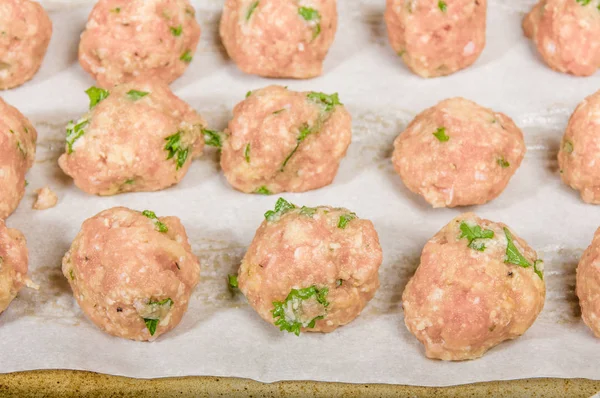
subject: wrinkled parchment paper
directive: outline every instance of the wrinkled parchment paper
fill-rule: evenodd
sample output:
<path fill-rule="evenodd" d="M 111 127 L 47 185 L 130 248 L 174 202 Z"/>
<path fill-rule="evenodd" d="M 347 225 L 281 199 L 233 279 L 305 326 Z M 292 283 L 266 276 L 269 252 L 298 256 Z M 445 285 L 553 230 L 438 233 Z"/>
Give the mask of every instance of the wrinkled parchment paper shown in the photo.
<path fill-rule="evenodd" d="M 40 291 L 24 290 L 0 318 L 0 372 L 58 368 L 78 369 L 142 378 L 197 375 L 236 376 L 267 382 L 282 380 L 306 380 L 441 386 L 483 381 L 538 377 L 599 378 L 600 343 L 583 324 L 574 290 L 576 263 L 600 223 L 600 207 L 582 204 L 577 194 L 560 183 L 556 158 L 560 137 L 577 102 L 600 88 L 600 76 L 577 78 L 553 72 L 545 66 L 522 35 L 519 23 L 533 0 L 492 0 L 489 6 L 487 48 L 475 66 L 449 77 L 425 80 L 410 74 L 387 44 L 382 0 L 339 0 L 340 25 L 322 77 L 308 81 L 269 80 L 241 74 L 227 59 L 216 32 L 223 0 L 195 1 L 203 31 L 201 44 L 188 72 L 171 87 L 209 121 L 212 128 L 224 129 L 234 105 L 243 99 L 246 92 L 276 82 L 292 89 L 338 92 L 354 118 L 354 140 L 333 185 L 310 193 L 283 195 L 299 205 L 342 205 L 375 222 L 384 252 L 380 291 L 358 319 L 330 334 L 289 335 L 262 321 L 239 294 L 232 296 L 225 282 L 227 273 L 234 273 L 266 210 L 272 208 L 276 198 L 242 194 L 230 188 L 221 174 L 214 151 L 194 163 L 186 179 L 176 187 L 161 192 L 128 194 L 105 198 L 93 197 L 78 191 L 56 165 L 64 146 L 65 124 L 85 112 L 89 102 L 83 91 L 94 83 L 76 62 L 77 46 L 90 6 L 76 1 L 47 1 L 56 29 L 43 67 L 33 81 L 20 88 L 0 94 L 30 118 L 40 133 L 37 162 L 29 174 L 27 193 L 16 213 L 8 219 L 8 225 L 22 230 L 29 241 L 31 277 L 40 285 Z M 405 329 L 400 299 L 404 286 L 416 268 L 423 244 L 461 210 L 432 209 L 404 187 L 390 163 L 392 141 L 418 112 L 450 96 L 463 96 L 511 116 L 524 131 L 529 153 L 505 192 L 489 205 L 465 209 L 494 220 L 505 222 L 539 251 L 545 262 L 548 293 L 544 310 L 532 328 L 516 341 L 503 343 L 478 360 L 456 363 L 426 360 L 420 343 Z M 202 278 L 181 325 L 153 343 L 137 343 L 105 335 L 81 313 L 60 270 L 61 259 L 85 219 L 115 205 L 179 216 L 187 229 L 194 251 L 202 263 Z M 61 198 L 57 207 L 44 211 L 31 210 L 35 190 L 49 183 Z"/>

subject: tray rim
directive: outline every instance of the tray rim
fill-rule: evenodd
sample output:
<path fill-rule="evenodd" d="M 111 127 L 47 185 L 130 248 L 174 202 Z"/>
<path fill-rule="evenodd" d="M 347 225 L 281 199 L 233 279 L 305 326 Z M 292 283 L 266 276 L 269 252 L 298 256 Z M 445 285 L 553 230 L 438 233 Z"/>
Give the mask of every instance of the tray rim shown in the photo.
<path fill-rule="evenodd" d="M 482 396 L 505 397 L 517 396 L 572 397 L 590 397 L 600 391 L 600 380 L 551 378 L 538 378 L 503 381 L 494 381 L 443 387 L 430 387 L 388 384 L 358 384 L 306 381 L 284 381 L 272 383 L 263 383 L 249 379 L 209 376 L 195 376 L 149 379 L 138 379 L 86 371 L 56 369 L 52 370 L 35 370 L 0 374 L 0 397 L 23 397 L 46 396 L 67 397 L 72 396 L 101 397 L 115 396 L 124 397 L 171 396 L 192 396 L 196 397 L 211 396 L 294 396 L 332 397 L 373 396 L 465 397 Z"/>

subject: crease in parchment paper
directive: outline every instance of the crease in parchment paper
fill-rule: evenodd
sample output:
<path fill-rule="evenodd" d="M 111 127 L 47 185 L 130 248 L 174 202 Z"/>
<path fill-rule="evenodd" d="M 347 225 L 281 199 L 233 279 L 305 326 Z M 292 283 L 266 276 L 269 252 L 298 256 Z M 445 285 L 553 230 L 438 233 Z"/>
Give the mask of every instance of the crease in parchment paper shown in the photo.
<path fill-rule="evenodd" d="M 203 33 L 198 52 L 185 75 L 172 84 L 173 91 L 200 112 L 213 129 L 224 129 L 235 104 L 243 99 L 246 91 L 272 84 L 288 85 L 291 90 L 337 92 L 353 116 L 353 141 L 334 184 L 314 192 L 280 195 L 300 205 L 330 205 L 346 207 L 375 222 L 385 256 L 380 272 L 381 288 L 358 319 L 330 334 L 287 335 L 258 318 L 240 293 L 233 294 L 227 287 L 226 276 L 235 272 L 266 210 L 272 208 L 277 198 L 242 194 L 232 189 L 221 174 L 215 150 L 208 150 L 178 186 L 156 193 L 137 193 L 101 198 L 84 194 L 59 170 L 56 160 L 64 149 L 64 125 L 84 113 L 89 103 L 83 91 L 95 83 L 77 64 L 77 42 L 91 3 L 68 1 L 51 1 L 54 30 L 50 51 L 35 80 L 1 95 L 32 120 L 39 132 L 37 161 L 28 175 L 27 193 L 16 213 L 8 219 L 8 226 L 21 229 L 29 241 L 31 278 L 40 285 L 40 291 L 24 290 L 0 318 L 0 372 L 58 368 L 77 369 L 142 378 L 197 375 L 232 376 L 271 382 L 282 380 L 306 380 L 441 386 L 474 382 L 537 377 L 600 378 L 595 364 L 600 356 L 600 345 L 581 321 L 575 290 L 575 271 L 578 260 L 600 223 L 600 209 L 581 202 L 577 194 L 559 181 L 556 152 L 570 113 L 583 98 L 600 88 L 600 76 L 577 78 L 554 72 L 544 65 L 521 31 L 521 18 L 534 1 L 489 1 L 488 44 L 479 61 L 470 68 L 449 77 L 425 80 L 410 73 L 388 45 L 383 17 L 384 1 L 338 1 L 340 21 L 336 40 L 325 63 L 325 75 L 308 81 L 274 80 L 245 75 L 227 60 L 216 29 L 223 0 L 195 1 Z M 497 346 L 479 360 L 454 363 L 427 360 L 420 344 L 404 327 L 401 303 L 402 290 L 418 265 L 420 252 L 426 241 L 461 211 L 475 211 L 479 216 L 507 223 L 545 259 L 547 294 L 545 308 L 532 328 L 521 338 Z M 181 217 L 194 252 L 200 258 L 202 279 L 192 296 L 189 309 L 179 326 L 153 343 L 139 343 L 107 336 L 90 323 L 79 309 L 60 270 L 61 259 L 85 219 L 116 205 Z M 451 96 L 463 96 L 512 117 L 523 130 L 528 150 L 525 160 L 503 194 L 487 205 L 462 209 L 433 209 L 406 189 L 394 171 L 390 161 L 393 141 L 419 111 Z M 57 207 L 39 213 L 31 210 L 35 189 L 48 185 L 60 195 Z"/>

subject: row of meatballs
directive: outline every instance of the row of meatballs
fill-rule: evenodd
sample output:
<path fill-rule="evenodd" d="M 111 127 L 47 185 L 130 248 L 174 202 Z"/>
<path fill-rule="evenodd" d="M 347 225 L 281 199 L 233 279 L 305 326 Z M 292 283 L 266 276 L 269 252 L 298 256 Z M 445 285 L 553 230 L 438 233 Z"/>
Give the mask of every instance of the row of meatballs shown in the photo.
<path fill-rule="evenodd" d="M 199 41 L 201 30 L 195 18 L 195 11 L 188 0 L 99 0 L 91 13 L 79 45 L 79 60 L 82 67 L 97 80 L 99 87 L 108 88 L 140 78 L 157 78 L 169 83 L 182 75 L 192 59 Z M 220 35 L 228 54 L 243 72 L 268 77 L 311 78 L 321 75 L 323 62 L 334 39 L 337 28 L 337 0 L 292 1 L 272 0 L 226 0 L 220 24 Z M 385 16 L 391 45 L 410 69 L 420 76 L 429 77 L 448 75 L 473 64 L 485 48 L 487 0 L 387 0 Z M 600 3 L 595 0 L 540 0 L 523 21 L 524 33 L 533 40 L 546 63 L 555 70 L 581 76 L 592 75 L 600 66 Z M 52 34 L 52 23 L 39 3 L 29 0 L 0 0 L 0 89 L 16 87 L 31 79 L 41 65 Z"/>
<path fill-rule="evenodd" d="M 206 144 L 219 148 L 221 167 L 228 182 L 239 191 L 266 195 L 284 192 L 303 192 L 332 184 L 352 139 L 351 117 L 337 94 L 330 95 L 318 92 L 295 92 L 280 86 L 271 86 L 250 92 L 233 110 L 233 116 L 224 132 L 209 130 L 199 114 L 172 93 L 167 84 L 157 79 L 119 85 L 110 90 L 93 87 L 86 91 L 90 99 L 90 111 L 67 126 L 65 152 L 59 159 L 60 168 L 74 180 L 75 185 L 87 193 L 104 196 L 137 191 L 157 191 L 178 183 L 188 171 L 193 159 L 201 155 Z M 395 140 L 392 161 L 403 182 L 411 191 L 420 195 L 434 207 L 451 207 L 483 204 L 495 198 L 502 192 L 521 163 L 526 150 L 522 132 L 509 117 L 461 98 L 450 98 L 420 113 Z M 571 117 L 558 156 L 561 176 L 564 182 L 580 192 L 584 202 L 600 204 L 600 147 L 596 138 L 600 132 L 600 91 L 583 100 Z M 0 186 L 9 188 L 0 190 L 0 219 L 5 219 L 16 209 L 25 191 L 25 177 L 35 158 L 37 132 L 33 125 L 16 109 L 0 99 Z"/>
<path fill-rule="evenodd" d="M 428 241 L 423 249 L 419 266 L 403 292 L 402 301 L 406 326 L 424 346 L 427 357 L 446 360 L 462 360 L 480 358 L 489 349 L 506 340 L 518 338 L 532 325 L 543 308 L 545 297 L 543 263 L 532 248 L 504 224 L 478 218 L 474 213 L 466 213 L 453 220 Z M 229 285 L 240 290 L 261 318 L 282 330 L 298 335 L 302 332 L 330 332 L 354 320 L 374 296 L 379 286 L 378 270 L 382 262 L 382 251 L 377 233 L 372 223 L 343 208 L 297 206 L 280 197 L 273 210 L 268 211 L 242 261 L 237 275 L 229 275 Z M 140 212 L 117 206 L 86 220 L 63 259 L 62 269 L 83 312 L 98 327 L 111 335 L 141 341 L 150 341 L 177 326 L 187 309 L 190 297 L 200 278 L 200 263 L 192 251 L 184 228 L 177 217 L 159 217 L 151 211 Z M 0 220 L 0 312 L 6 308 L 22 286 L 27 283 L 27 250 L 24 237 L 17 230 L 9 229 Z M 585 322 L 600 338 L 600 228 L 583 256 L 577 268 L 577 293 Z"/>

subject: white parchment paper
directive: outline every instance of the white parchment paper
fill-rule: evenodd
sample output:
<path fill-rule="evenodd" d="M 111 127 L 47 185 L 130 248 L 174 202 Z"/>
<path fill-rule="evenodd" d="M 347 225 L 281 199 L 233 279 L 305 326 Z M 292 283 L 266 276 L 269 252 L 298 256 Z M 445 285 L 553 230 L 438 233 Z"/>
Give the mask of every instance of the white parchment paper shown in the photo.
<path fill-rule="evenodd" d="M 58 368 L 77 369 L 142 378 L 196 375 L 235 376 L 270 382 L 281 380 L 307 380 L 442 386 L 482 381 L 538 377 L 599 378 L 600 343 L 582 323 L 574 290 L 576 263 L 600 223 L 600 208 L 582 203 L 576 193 L 560 183 L 555 156 L 570 113 L 583 98 L 600 88 L 600 76 L 577 78 L 553 72 L 543 64 L 521 33 L 520 22 L 533 0 L 492 0 L 489 6 L 488 44 L 480 60 L 471 68 L 446 78 L 424 80 L 410 73 L 387 44 L 382 0 L 339 0 L 340 25 L 322 77 L 308 81 L 269 80 L 241 74 L 227 59 L 216 32 L 223 0 L 195 1 L 203 31 L 200 47 L 187 73 L 172 85 L 175 92 L 199 111 L 215 129 L 224 129 L 233 106 L 249 91 L 276 82 L 292 89 L 338 92 L 354 118 L 354 140 L 333 185 L 311 193 L 283 195 L 300 206 L 325 204 L 348 207 L 376 224 L 384 252 L 380 291 L 358 319 L 330 334 L 289 335 L 262 321 L 239 295 L 232 296 L 225 283 L 226 274 L 234 273 L 266 210 L 272 208 L 276 198 L 242 194 L 230 188 L 221 174 L 214 151 L 195 163 L 182 184 L 162 192 L 129 194 L 104 198 L 94 197 L 77 190 L 56 164 L 64 148 L 64 125 L 86 111 L 89 102 L 83 91 L 94 83 L 76 63 L 78 40 L 90 9 L 87 1 L 51 1 L 46 3 L 52 10 L 55 32 L 43 67 L 32 83 L 0 94 L 32 120 L 39 132 L 37 163 L 28 175 L 29 188 L 17 212 L 7 220 L 9 226 L 21 229 L 29 241 L 31 277 L 40 284 L 40 291 L 24 290 L 0 319 L 0 372 Z M 516 341 L 503 343 L 478 360 L 456 363 L 426 360 L 420 343 L 405 329 L 400 300 L 403 287 L 416 268 L 421 249 L 427 240 L 462 210 L 432 209 L 405 188 L 391 166 L 392 141 L 418 112 L 450 96 L 463 96 L 511 116 L 524 131 L 529 153 L 505 192 L 495 202 L 469 209 L 484 217 L 507 223 L 545 258 L 547 293 L 545 309 L 531 329 Z M 118 205 L 180 217 L 186 227 L 195 253 L 202 262 L 202 279 L 191 300 L 189 311 L 176 329 L 152 343 L 133 342 L 105 335 L 86 319 L 75 302 L 60 269 L 61 259 L 83 222 L 100 211 Z M 57 207 L 46 211 L 32 211 L 33 191 L 49 183 L 61 198 Z"/>

